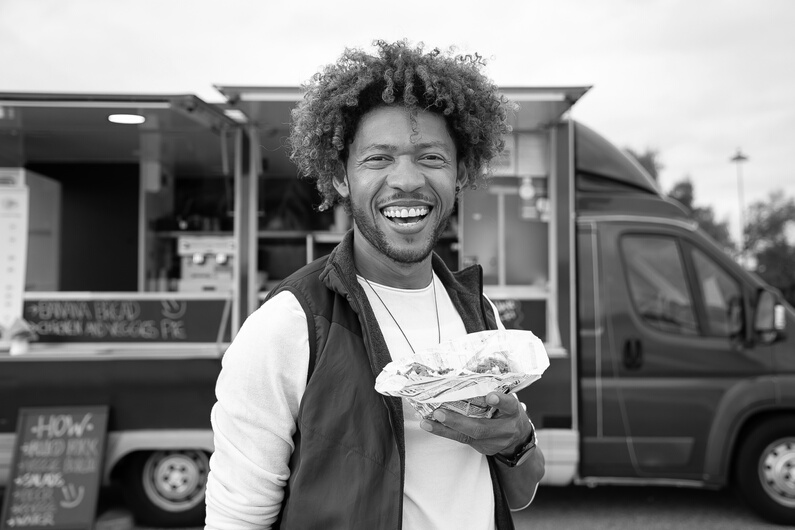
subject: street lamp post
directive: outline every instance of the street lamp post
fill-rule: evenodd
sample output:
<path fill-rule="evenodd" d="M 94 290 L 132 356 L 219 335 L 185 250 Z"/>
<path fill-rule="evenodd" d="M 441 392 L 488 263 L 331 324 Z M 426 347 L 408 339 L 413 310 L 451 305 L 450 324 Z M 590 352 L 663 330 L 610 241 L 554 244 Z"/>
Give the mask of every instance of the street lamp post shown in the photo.
<path fill-rule="evenodd" d="M 729 160 L 736 164 L 737 172 L 738 197 L 739 201 L 739 229 L 740 235 L 739 239 L 740 253 L 740 263 L 745 266 L 745 254 L 746 250 L 745 245 L 745 235 L 744 230 L 745 226 L 744 217 L 744 203 L 742 177 L 742 163 L 748 160 L 747 156 L 743 154 L 740 148 L 737 148 L 735 155 Z"/>

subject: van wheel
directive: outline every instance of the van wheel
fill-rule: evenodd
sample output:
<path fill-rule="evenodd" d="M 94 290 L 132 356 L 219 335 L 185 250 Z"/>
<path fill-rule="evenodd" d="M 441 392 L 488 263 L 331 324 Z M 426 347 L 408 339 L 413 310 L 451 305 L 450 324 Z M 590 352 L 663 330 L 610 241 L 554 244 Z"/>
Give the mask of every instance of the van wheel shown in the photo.
<path fill-rule="evenodd" d="M 795 416 L 786 416 L 764 423 L 749 433 L 739 450 L 735 477 L 736 485 L 749 505 L 763 517 L 773 523 L 795 525 Z"/>
<path fill-rule="evenodd" d="M 209 467 L 209 458 L 205 452 L 198 450 L 139 452 L 132 455 L 124 474 L 124 498 L 138 523 L 152 526 L 171 527 L 203 526 L 205 514 L 205 489 Z"/>

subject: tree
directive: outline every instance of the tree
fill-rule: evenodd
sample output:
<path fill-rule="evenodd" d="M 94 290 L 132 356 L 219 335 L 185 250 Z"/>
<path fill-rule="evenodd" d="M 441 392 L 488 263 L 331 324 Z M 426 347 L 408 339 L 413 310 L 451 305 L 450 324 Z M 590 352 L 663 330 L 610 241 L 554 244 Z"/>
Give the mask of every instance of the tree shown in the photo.
<path fill-rule="evenodd" d="M 735 252 L 735 244 L 731 237 L 727 221 L 717 222 L 712 207 L 708 206 L 698 206 L 694 204 L 694 194 L 693 185 L 690 177 L 685 177 L 683 180 L 675 184 L 672 189 L 668 192 L 668 196 L 678 201 L 688 210 L 690 218 L 697 222 L 702 230 L 712 237 L 727 253 L 732 254 Z"/>
<path fill-rule="evenodd" d="M 668 196 L 680 202 L 687 210 L 691 219 L 697 222 L 702 229 L 708 234 L 729 254 L 736 254 L 735 245 L 731 237 L 727 221 L 717 222 L 712 207 L 695 205 L 694 200 L 693 185 L 690 177 L 686 176 L 683 180 L 675 184 Z M 659 173 L 664 167 L 660 159 L 658 150 L 646 148 L 644 152 L 638 152 L 630 148 L 625 148 L 626 152 L 634 158 L 655 180 L 659 181 Z"/>
<path fill-rule="evenodd" d="M 748 251 L 756 260 L 756 272 L 764 280 L 781 291 L 784 296 L 791 304 L 795 305 L 795 235 L 795 198 L 786 198 L 783 191 L 779 190 L 771 193 L 768 201 L 759 201 L 750 205 L 748 212 L 748 220 L 744 231 Z"/>

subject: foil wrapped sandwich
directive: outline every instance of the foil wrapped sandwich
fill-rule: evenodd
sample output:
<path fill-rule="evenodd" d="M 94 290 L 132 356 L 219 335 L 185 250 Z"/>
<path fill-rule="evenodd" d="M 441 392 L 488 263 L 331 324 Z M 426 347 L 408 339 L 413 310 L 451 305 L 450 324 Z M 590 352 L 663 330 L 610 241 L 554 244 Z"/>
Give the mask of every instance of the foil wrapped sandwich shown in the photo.
<path fill-rule="evenodd" d="M 417 352 L 409 359 L 390 362 L 376 379 L 375 389 L 381 394 L 406 398 L 413 408 L 424 418 L 430 418 L 434 410 L 441 408 L 451 410 L 467 416 L 479 418 L 491 418 L 496 410 L 485 402 L 485 396 L 494 391 L 506 393 L 518 391 L 539 379 L 550 364 L 543 342 L 531 332 L 524 330 L 491 330 L 466 335 L 460 338 L 443 342 L 435 347 Z"/>

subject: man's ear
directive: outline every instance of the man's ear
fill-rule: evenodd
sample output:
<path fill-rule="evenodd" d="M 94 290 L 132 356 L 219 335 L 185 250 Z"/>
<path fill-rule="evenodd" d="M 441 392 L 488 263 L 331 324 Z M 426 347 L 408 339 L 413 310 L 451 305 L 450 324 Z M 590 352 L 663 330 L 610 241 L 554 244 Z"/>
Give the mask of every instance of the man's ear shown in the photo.
<path fill-rule="evenodd" d="M 342 171 L 333 177 L 332 181 L 333 185 L 341 197 L 346 198 L 351 194 L 349 189 L 347 175 L 344 171 Z"/>
<path fill-rule="evenodd" d="M 456 182 L 458 188 L 463 189 L 466 185 L 469 179 L 468 171 L 463 161 L 458 162 Z"/>

